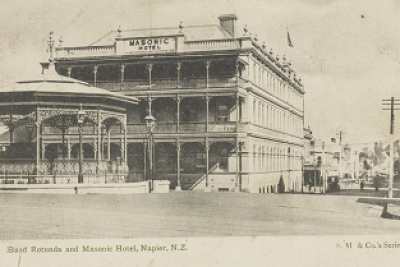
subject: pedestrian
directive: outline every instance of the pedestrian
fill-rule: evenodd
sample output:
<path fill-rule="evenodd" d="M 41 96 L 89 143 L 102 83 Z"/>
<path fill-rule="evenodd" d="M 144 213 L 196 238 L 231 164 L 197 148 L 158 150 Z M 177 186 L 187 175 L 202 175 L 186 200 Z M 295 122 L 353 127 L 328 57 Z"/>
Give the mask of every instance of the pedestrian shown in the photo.
<path fill-rule="evenodd" d="M 360 185 L 360 191 L 363 191 L 364 189 L 364 180 L 361 180 Z"/>
<path fill-rule="evenodd" d="M 379 179 L 378 181 L 379 177 L 377 176 L 376 175 L 373 179 L 373 183 L 376 191 L 380 190 L 379 189 Z"/>

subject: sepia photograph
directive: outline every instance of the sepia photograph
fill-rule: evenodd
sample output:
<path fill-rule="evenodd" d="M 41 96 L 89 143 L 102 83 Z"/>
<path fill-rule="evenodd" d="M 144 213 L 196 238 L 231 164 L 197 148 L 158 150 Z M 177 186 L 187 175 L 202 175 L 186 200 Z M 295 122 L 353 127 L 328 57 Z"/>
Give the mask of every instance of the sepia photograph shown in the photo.
<path fill-rule="evenodd" d="M 399 30 L 400 2 L 393 0 L 378 1 L 310 0 L 217 0 L 189 1 L 177 0 L 68 0 L 4 0 L 0 14 L 0 167 L 0 266 L 362 266 L 395 263 L 400 244 L 400 131 L 395 122 L 400 109 L 400 35 Z"/>

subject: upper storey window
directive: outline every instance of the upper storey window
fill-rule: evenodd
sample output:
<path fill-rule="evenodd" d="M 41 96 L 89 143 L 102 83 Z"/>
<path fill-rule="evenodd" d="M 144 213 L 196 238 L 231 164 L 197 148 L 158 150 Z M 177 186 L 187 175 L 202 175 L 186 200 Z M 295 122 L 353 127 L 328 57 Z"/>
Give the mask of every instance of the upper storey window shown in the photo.
<path fill-rule="evenodd" d="M 227 122 L 229 119 L 229 113 L 228 106 L 224 104 L 219 104 L 217 107 L 217 121 L 220 122 Z"/>
<path fill-rule="evenodd" d="M 235 61 L 233 60 L 218 60 L 210 62 L 209 77 L 212 78 L 234 78 L 236 74 L 236 70 Z"/>

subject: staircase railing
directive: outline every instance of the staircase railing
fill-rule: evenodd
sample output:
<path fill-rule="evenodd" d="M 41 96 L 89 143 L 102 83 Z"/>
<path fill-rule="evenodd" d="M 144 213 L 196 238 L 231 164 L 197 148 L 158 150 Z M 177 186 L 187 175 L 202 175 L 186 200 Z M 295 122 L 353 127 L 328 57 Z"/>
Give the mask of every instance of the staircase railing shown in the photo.
<path fill-rule="evenodd" d="M 208 174 L 205 174 L 198 179 L 192 186 L 190 186 L 188 190 L 192 190 L 198 185 L 205 179 L 206 179 L 207 175 L 208 175 L 213 172 L 213 171 L 219 167 L 219 163 L 215 164 L 207 173 Z"/>

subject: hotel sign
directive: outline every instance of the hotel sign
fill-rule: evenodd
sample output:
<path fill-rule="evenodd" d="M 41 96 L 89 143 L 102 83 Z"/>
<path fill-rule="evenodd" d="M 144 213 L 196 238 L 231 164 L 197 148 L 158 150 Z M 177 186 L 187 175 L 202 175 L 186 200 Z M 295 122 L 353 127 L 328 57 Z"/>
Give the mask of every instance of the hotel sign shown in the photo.
<path fill-rule="evenodd" d="M 175 38 L 173 37 L 157 37 L 153 38 L 141 38 L 125 40 L 124 44 L 125 52 L 129 54 L 145 52 L 175 52 Z"/>

